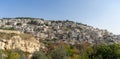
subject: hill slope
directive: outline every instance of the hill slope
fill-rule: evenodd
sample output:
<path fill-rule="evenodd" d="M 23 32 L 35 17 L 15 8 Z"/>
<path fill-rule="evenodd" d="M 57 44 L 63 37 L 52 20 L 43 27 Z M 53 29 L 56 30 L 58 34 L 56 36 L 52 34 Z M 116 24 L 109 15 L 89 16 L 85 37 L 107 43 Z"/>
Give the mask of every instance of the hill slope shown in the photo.
<path fill-rule="evenodd" d="M 42 41 L 53 41 L 53 43 L 66 42 L 64 43 L 73 44 L 78 43 L 78 44 L 82 42 L 88 42 L 92 44 L 98 44 L 102 43 L 109 44 L 115 43 L 120 43 L 119 40 L 120 42 L 120 40 L 119 36 L 115 35 L 111 33 L 106 30 L 98 29 L 99 28 L 94 28 L 91 26 L 85 25 L 87 24 L 78 23 L 71 21 L 65 20 L 67 21 L 59 21 L 47 20 L 36 18 L 29 18 L 23 17 L 20 17 L 16 18 L 5 18 L 0 20 L 0 28 L 2 29 L 13 30 L 17 30 L 23 33 L 31 34 L 31 35 L 35 36 L 37 40 Z"/>

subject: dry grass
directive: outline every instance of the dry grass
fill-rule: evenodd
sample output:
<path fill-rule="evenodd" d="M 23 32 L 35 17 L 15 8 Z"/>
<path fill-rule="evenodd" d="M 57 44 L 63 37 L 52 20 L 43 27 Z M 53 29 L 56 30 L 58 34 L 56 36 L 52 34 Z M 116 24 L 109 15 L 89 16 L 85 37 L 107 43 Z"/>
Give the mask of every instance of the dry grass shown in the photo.
<path fill-rule="evenodd" d="M 8 32 L 10 33 L 6 32 L 8 33 L 4 32 L 0 32 L 0 39 L 5 39 L 9 40 L 10 39 L 14 36 L 19 36 L 24 40 L 34 41 L 35 40 L 34 36 L 33 36 L 29 34 L 21 33 L 22 34 L 12 33 L 15 31 L 10 32 L 12 31 Z"/>
<path fill-rule="evenodd" d="M 12 37 L 18 35 L 14 33 L 4 33 L 0 32 L 0 38 L 3 39 L 10 39 Z"/>

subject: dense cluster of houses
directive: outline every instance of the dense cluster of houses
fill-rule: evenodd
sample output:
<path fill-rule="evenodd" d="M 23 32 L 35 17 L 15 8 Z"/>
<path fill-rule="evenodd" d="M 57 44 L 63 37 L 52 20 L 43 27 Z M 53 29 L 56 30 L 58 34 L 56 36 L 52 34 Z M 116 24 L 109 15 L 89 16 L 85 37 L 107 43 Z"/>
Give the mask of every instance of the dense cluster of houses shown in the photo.
<path fill-rule="evenodd" d="M 93 44 L 104 43 L 108 43 L 106 44 L 111 43 L 109 44 L 114 43 L 119 43 L 119 36 L 115 35 L 111 33 L 106 30 L 98 29 L 99 28 L 94 28 L 91 26 L 89 26 L 85 24 L 75 22 L 66 20 L 67 21 L 62 21 L 56 20 L 58 21 L 52 20 L 47 20 L 36 18 L 3 18 L 5 19 L 0 19 L 0 29 L 4 29 L 13 28 L 10 30 L 18 30 L 22 32 L 23 33 L 31 34 L 32 35 L 36 37 L 38 41 L 39 40 L 57 40 L 59 43 L 59 41 L 63 41 L 67 43 L 72 43 L 72 44 L 84 42 L 88 42 Z"/>

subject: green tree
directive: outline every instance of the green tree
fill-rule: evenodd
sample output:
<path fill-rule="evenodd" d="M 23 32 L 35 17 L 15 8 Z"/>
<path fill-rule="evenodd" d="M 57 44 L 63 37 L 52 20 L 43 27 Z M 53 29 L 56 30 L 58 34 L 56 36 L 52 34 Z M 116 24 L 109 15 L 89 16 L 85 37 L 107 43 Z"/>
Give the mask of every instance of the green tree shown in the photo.
<path fill-rule="evenodd" d="M 91 58 L 89 59 L 97 59 L 95 58 L 100 59 L 120 59 L 120 45 L 118 44 L 112 44 L 108 45 L 102 44 L 98 46 L 94 46 L 93 50 L 94 48 L 94 52 L 95 53 L 91 54 Z"/>
<path fill-rule="evenodd" d="M 47 59 L 47 57 L 44 53 L 40 51 L 35 51 L 37 52 L 34 52 L 31 58 L 32 59 Z"/>
<path fill-rule="evenodd" d="M 67 52 L 65 48 L 63 47 L 59 47 L 61 48 L 57 48 L 52 51 L 51 54 L 50 54 L 52 59 L 65 59 L 67 55 Z"/>

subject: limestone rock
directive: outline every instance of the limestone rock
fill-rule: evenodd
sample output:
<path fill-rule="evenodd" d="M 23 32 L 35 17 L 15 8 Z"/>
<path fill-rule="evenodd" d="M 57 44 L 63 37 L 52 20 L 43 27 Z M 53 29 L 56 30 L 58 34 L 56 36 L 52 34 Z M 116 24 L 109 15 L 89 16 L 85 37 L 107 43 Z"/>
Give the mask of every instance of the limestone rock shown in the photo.
<path fill-rule="evenodd" d="M 4 50 L 13 49 L 19 49 L 25 52 L 33 53 L 35 51 L 39 51 L 40 49 L 44 49 L 45 47 L 43 46 L 45 45 L 39 42 L 33 37 L 31 37 L 31 38 L 26 40 L 22 38 L 18 35 L 11 37 L 10 39 L 6 39 L 0 38 L 0 49 Z"/>

